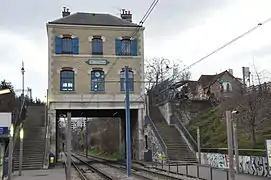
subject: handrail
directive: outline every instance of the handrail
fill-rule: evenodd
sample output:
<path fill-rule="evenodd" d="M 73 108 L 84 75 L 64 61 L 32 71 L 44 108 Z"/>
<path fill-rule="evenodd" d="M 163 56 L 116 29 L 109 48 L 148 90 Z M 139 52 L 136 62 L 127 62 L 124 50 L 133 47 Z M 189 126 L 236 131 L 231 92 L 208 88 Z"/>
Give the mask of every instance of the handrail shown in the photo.
<path fill-rule="evenodd" d="M 148 95 L 146 99 L 145 98 L 146 110 L 146 117 L 145 119 L 148 124 L 149 124 L 153 131 L 156 138 L 158 139 L 159 143 L 161 146 L 166 156 L 167 156 L 167 147 L 165 143 L 160 134 L 155 126 L 154 122 L 152 120 L 149 115 L 150 113 L 149 107 L 150 99 Z"/>
<path fill-rule="evenodd" d="M 195 152 L 199 151 L 198 150 L 197 143 L 194 139 L 193 137 L 187 129 L 183 124 L 179 118 L 176 114 L 177 113 L 173 113 L 172 116 L 171 116 L 174 123 L 174 124 L 178 126 L 182 132 L 189 143 L 192 147 Z"/>
<path fill-rule="evenodd" d="M 149 124 L 153 131 L 156 138 L 158 139 L 159 143 L 161 146 L 163 150 L 167 157 L 167 147 L 164 141 L 158 131 L 156 127 L 155 126 L 155 125 L 147 113 L 146 118 L 146 122 Z"/>
<path fill-rule="evenodd" d="M 49 152 L 48 150 L 49 146 L 49 137 L 48 139 L 49 133 L 49 123 L 48 118 L 49 120 L 48 115 L 48 107 L 46 103 L 45 105 L 45 136 L 44 134 L 45 141 L 44 156 L 44 166 L 47 166 L 48 164 L 49 156 L 48 158 Z"/>

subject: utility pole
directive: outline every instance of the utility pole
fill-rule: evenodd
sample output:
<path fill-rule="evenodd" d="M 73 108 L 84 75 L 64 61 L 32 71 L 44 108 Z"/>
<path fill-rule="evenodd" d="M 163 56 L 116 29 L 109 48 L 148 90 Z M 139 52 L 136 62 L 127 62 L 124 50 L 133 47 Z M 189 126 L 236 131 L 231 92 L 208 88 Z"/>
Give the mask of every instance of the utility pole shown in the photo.
<path fill-rule="evenodd" d="M 235 157 L 236 169 L 236 173 L 239 174 L 239 152 L 238 147 L 239 149 L 238 144 L 237 129 L 237 124 L 235 120 L 233 120 L 233 128 L 234 144 Z"/>
<path fill-rule="evenodd" d="M 22 62 L 21 72 L 22 74 L 22 101 L 23 103 L 24 95 L 24 75 L 25 71 L 24 66 L 24 62 Z"/>
<path fill-rule="evenodd" d="M 198 126 L 197 129 L 197 144 L 198 154 L 199 164 L 201 164 L 201 148 L 200 135 L 200 130 Z"/>
<path fill-rule="evenodd" d="M 229 164 L 229 171 L 231 179 L 231 180 L 235 180 L 234 168 L 233 157 L 233 133 L 232 129 L 233 131 L 232 120 L 232 112 L 230 111 L 226 111 L 226 115 L 227 131 L 228 147 Z"/>
<path fill-rule="evenodd" d="M 129 70 L 128 66 L 125 66 L 125 93 L 126 99 L 125 97 L 126 109 L 126 151 L 127 155 L 126 159 L 127 175 L 129 178 L 131 174 L 131 145 L 130 128 L 130 104 L 129 91 L 130 83 L 131 83 L 129 79 Z"/>
<path fill-rule="evenodd" d="M 68 112 L 67 115 L 67 176 L 66 178 L 67 180 L 71 180 L 71 112 Z"/>
<path fill-rule="evenodd" d="M 89 131 L 88 133 L 89 129 L 89 126 L 88 128 L 89 123 L 87 117 L 86 118 L 86 158 L 88 158 L 89 144 L 89 139 L 88 135 L 89 137 Z"/>

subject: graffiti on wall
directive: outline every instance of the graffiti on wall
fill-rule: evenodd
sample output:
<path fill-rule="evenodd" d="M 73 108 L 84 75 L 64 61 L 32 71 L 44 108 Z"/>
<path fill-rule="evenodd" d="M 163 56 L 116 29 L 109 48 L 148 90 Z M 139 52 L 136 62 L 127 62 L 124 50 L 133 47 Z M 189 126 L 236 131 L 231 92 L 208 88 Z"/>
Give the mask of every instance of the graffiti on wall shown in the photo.
<path fill-rule="evenodd" d="M 268 164 L 267 159 L 266 157 L 252 156 L 240 156 L 239 159 L 240 164 L 239 166 L 240 172 L 242 172 L 248 174 L 260 176 L 268 176 Z"/>
<path fill-rule="evenodd" d="M 154 134 L 154 133 L 150 127 L 149 126 L 143 131 L 145 131 L 145 135 L 147 135 L 148 139 L 147 137 L 148 143 L 148 149 L 152 151 L 152 160 L 155 162 L 160 161 L 158 157 L 159 154 L 162 154 L 163 157 L 165 157 L 165 153 L 164 153 L 162 148 L 158 140 Z"/>
<path fill-rule="evenodd" d="M 202 153 L 202 163 L 205 164 L 211 165 L 212 167 L 219 168 L 226 168 L 228 167 L 227 160 L 227 156 L 223 155 L 225 154 L 213 153 Z"/>
<path fill-rule="evenodd" d="M 239 156 L 239 171 L 243 173 L 258 176 L 263 176 L 265 177 L 269 176 L 268 169 L 268 162 L 266 157 L 254 156 Z M 207 164 L 213 167 L 218 168 L 227 168 L 229 167 L 228 160 L 228 155 L 216 153 L 203 153 L 201 154 L 202 164 Z M 234 160 L 235 162 L 235 157 Z"/>

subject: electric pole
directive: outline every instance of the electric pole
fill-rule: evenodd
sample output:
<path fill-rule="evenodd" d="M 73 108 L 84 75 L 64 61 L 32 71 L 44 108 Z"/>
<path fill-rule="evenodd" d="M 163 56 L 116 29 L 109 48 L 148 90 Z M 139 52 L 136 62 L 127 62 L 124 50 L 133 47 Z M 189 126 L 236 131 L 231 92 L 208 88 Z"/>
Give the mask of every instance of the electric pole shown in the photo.
<path fill-rule="evenodd" d="M 232 129 L 233 131 L 232 120 L 232 115 L 231 111 L 226 111 L 226 116 L 227 130 L 228 146 L 229 165 L 229 171 L 231 179 L 231 180 L 235 180 L 234 168 L 233 157 L 233 133 Z"/>
<path fill-rule="evenodd" d="M 67 115 L 67 178 L 66 176 L 67 180 L 71 180 L 71 112 L 68 112 Z"/>

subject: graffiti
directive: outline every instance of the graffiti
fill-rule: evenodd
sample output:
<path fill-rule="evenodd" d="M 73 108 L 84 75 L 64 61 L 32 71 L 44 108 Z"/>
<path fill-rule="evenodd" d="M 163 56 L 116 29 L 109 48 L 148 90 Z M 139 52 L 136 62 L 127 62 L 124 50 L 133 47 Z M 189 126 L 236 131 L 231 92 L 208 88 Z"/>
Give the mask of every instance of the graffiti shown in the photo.
<path fill-rule="evenodd" d="M 148 149 L 152 151 L 152 160 L 155 162 L 160 161 L 158 157 L 158 154 L 162 154 L 163 157 L 165 157 L 165 154 L 162 149 L 161 145 L 160 145 L 158 140 L 154 134 L 151 128 L 149 127 L 148 126 L 145 130 L 145 135 L 147 135 L 148 147 Z"/>
<path fill-rule="evenodd" d="M 266 157 L 254 156 L 239 156 L 239 171 L 242 173 L 258 176 L 262 176 L 266 177 L 269 176 L 268 166 L 268 162 Z M 201 154 L 202 164 L 207 164 L 213 167 L 218 168 L 229 168 L 228 161 L 228 155 L 216 153 L 203 153 Z M 234 158 L 234 165 L 235 163 L 235 156 Z M 237 168 L 235 167 L 234 167 L 235 169 Z"/>
<path fill-rule="evenodd" d="M 208 164 L 212 166 L 212 167 L 219 168 L 227 168 L 227 160 L 226 155 L 217 153 L 202 153 L 202 159 L 204 162 L 204 164 Z"/>
<path fill-rule="evenodd" d="M 239 168 L 240 172 L 242 172 L 248 174 L 259 176 L 268 176 L 268 164 L 267 159 L 266 157 L 252 156 L 240 156 L 239 160 L 240 164 Z"/>

